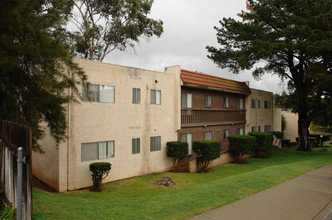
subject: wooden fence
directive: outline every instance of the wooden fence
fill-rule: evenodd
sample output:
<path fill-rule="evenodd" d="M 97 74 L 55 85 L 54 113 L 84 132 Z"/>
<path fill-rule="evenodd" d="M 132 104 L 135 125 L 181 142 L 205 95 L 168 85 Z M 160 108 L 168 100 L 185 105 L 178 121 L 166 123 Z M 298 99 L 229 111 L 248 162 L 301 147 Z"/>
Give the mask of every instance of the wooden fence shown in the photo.
<path fill-rule="evenodd" d="M 23 154 L 26 160 L 26 161 L 23 165 L 23 178 L 22 201 L 22 219 L 32 219 L 32 206 L 31 167 L 32 136 L 31 129 L 29 127 L 22 125 L 2 120 L 0 120 L 0 137 L 1 141 L 0 146 L 0 170 L 1 174 L 0 179 L 0 187 L 4 188 L 5 192 L 4 198 L 5 202 L 13 204 L 13 207 L 17 208 L 17 203 L 18 199 L 17 194 L 17 161 L 18 147 L 23 147 Z"/>

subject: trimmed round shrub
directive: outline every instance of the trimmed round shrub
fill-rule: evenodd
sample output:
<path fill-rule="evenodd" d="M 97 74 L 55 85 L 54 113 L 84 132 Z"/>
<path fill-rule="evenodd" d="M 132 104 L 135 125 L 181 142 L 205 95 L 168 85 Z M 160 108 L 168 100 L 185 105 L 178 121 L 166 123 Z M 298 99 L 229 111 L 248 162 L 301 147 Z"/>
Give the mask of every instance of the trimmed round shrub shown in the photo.
<path fill-rule="evenodd" d="M 175 171 L 177 167 L 179 162 L 188 155 L 188 143 L 179 141 L 172 141 L 166 143 L 166 155 L 172 159 L 173 167 L 173 172 Z"/>
<path fill-rule="evenodd" d="M 252 153 L 255 151 L 256 139 L 256 137 L 248 135 L 231 135 L 228 137 L 229 143 L 229 149 L 228 151 L 233 155 L 235 164 L 236 163 L 240 163 L 241 162 L 244 155 Z"/>
<path fill-rule="evenodd" d="M 272 133 L 260 132 L 250 132 L 249 135 L 252 136 L 256 137 L 256 141 L 255 150 L 256 154 L 258 152 L 266 152 L 273 148 L 273 137 Z"/>
<path fill-rule="evenodd" d="M 197 164 L 198 172 L 205 172 L 206 169 L 210 164 L 213 160 L 220 157 L 220 143 L 219 141 L 211 140 L 207 140 L 205 141 L 194 141 L 193 144 L 193 150 L 197 155 Z"/>
<path fill-rule="evenodd" d="M 102 191 L 102 189 L 101 185 L 102 179 L 105 179 L 108 175 L 111 169 L 111 164 L 107 162 L 97 162 L 95 163 L 91 163 L 89 166 L 89 168 L 92 173 L 92 175 L 93 187 L 95 191 Z"/>

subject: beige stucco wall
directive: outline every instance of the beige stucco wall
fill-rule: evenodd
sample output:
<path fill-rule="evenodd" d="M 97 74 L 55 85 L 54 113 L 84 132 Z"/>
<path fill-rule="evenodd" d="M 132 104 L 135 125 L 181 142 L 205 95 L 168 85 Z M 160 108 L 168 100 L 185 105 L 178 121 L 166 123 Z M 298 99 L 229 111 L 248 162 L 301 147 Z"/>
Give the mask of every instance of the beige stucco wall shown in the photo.
<path fill-rule="evenodd" d="M 248 96 L 247 95 L 245 103 L 246 113 L 246 119 L 245 134 L 247 134 L 252 131 L 251 130 L 252 127 L 256 127 L 256 131 L 258 131 L 258 126 L 262 127 L 261 128 L 260 132 L 264 132 L 264 126 L 266 125 L 270 125 L 271 127 L 271 131 L 272 131 L 278 128 L 278 125 L 274 125 L 274 121 L 277 117 L 277 113 L 274 118 L 273 97 L 273 93 L 271 92 L 254 89 L 251 88 L 252 93 Z M 270 101 L 271 107 L 270 109 L 265 109 L 264 106 L 264 101 Z M 256 103 L 255 108 L 252 108 L 252 99 L 256 99 Z M 260 108 L 258 108 L 258 100 L 260 100 Z M 281 121 L 279 126 L 279 132 L 281 129 Z"/>
<path fill-rule="evenodd" d="M 290 139 L 291 142 L 295 142 L 296 141 L 296 137 L 298 137 L 298 115 L 299 114 L 290 112 L 284 111 L 282 111 L 281 114 L 285 117 L 286 121 L 286 127 L 284 133 L 284 139 Z"/>
<path fill-rule="evenodd" d="M 171 166 L 171 162 L 166 156 L 165 148 L 167 141 L 177 140 L 177 132 L 180 128 L 180 66 L 165 68 L 165 72 L 158 72 L 86 60 L 76 59 L 77 63 L 82 67 L 88 76 L 88 83 L 115 86 L 115 103 L 104 103 L 90 102 L 72 103 L 69 107 L 69 121 L 68 140 L 55 150 L 54 144 L 46 137 L 41 141 L 46 153 L 37 157 L 34 168 L 38 178 L 49 184 L 53 178 L 57 179 L 57 184 L 52 184 L 53 187 L 60 191 L 72 190 L 92 186 L 91 173 L 88 165 L 93 162 L 109 162 L 113 165 L 109 175 L 103 182 L 107 182 L 150 173 L 168 170 Z M 112 140 L 115 144 L 115 157 L 99 160 L 81 162 L 81 143 L 108 141 Z M 150 152 L 150 136 L 161 136 L 161 151 Z M 161 105 L 150 104 L 150 89 L 161 90 Z M 141 104 L 132 104 L 132 88 L 141 88 Z M 140 138 L 140 154 L 132 154 L 132 138 Z M 51 157 L 55 161 L 56 167 L 49 172 L 47 163 Z"/>
<path fill-rule="evenodd" d="M 281 108 L 274 108 L 273 106 L 273 122 L 272 131 L 281 131 L 282 129 L 281 111 Z"/>

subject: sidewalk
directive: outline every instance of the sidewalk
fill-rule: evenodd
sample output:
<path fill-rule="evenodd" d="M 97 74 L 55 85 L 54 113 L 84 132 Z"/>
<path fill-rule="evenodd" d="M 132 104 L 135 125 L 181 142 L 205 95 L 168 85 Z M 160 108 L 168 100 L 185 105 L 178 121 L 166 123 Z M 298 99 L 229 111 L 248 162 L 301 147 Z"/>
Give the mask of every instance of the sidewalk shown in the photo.
<path fill-rule="evenodd" d="M 275 186 L 269 189 L 260 192 L 253 195 L 221 207 L 191 218 L 191 220 L 241 220 L 245 219 L 250 220 L 320 220 L 332 220 L 332 164 L 307 173 Z"/>

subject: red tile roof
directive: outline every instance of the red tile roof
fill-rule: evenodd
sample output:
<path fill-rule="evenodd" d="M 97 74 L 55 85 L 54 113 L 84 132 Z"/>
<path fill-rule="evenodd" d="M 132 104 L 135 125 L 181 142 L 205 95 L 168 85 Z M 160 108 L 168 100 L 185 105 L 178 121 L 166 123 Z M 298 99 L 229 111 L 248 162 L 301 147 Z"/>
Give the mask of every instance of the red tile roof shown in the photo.
<path fill-rule="evenodd" d="M 200 88 L 204 89 L 213 90 L 223 91 L 226 92 L 242 94 L 248 94 L 248 96 L 251 92 L 250 88 L 248 86 L 245 82 L 241 82 L 210 75 L 205 74 L 186 70 L 181 70 L 181 79 L 183 83 L 183 86 Z"/>

